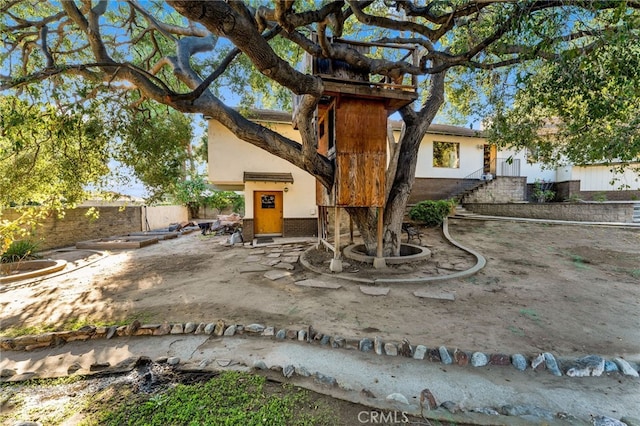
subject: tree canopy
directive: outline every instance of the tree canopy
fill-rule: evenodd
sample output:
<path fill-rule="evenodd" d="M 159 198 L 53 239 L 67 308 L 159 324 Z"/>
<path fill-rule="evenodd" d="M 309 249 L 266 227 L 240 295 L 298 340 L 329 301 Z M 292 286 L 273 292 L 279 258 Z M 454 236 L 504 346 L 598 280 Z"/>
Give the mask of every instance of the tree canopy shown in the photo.
<path fill-rule="evenodd" d="M 405 127 L 401 141 L 392 142 L 387 182 L 388 193 L 384 216 L 386 248 L 397 254 L 402 216 L 413 183 L 420 140 L 446 100 L 463 112 L 471 112 L 475 106 L 492 105 L 487 112 L 495 115 L 501 137 L 520 109 L 532 118 L 527 125 L 540 124 L 529 105 L 539 105 L 534 92 L 544 85 L 552 95 L 552 83 L 563 84 L 563 96 L 575 103 L 590 102 L 572 86 L 572 79 L 598 80 L 597 66 L 590 72 L 586 69 L 600 58 L 606 62 L 608 46 L 637 46 L 639 0 L 603 0 L 595 1 L 535 0 L 331 1 L 321 2 L 301 0 L 211 2 L 172 0 L 165 2 L 50 1 L 10 0 L 0 4 L 0 29 L 2 33 L 0 90 L 45 94 L 55 99 L 93 100 L 118 92 L 122 103 L 156 102 L 186 113 L 201 113 L 219 121 L 241 139 L 282 158 L 314 175 L 327 188 L 334 183 L 335 164 L 316 150 L 317 134 L 312 117 L 323 91 L 323 81 L 300 66 L 303 54 L 343 61 L 369 75 L 396 78 L 402 75 L 415 76 L 419 82 L 420 100 L 399 110 Z M 253 122 L 232 105 L 287 106 L 290 92 L 301 96 L 296 122 L 302 144 Z M 383 54 L 365 54 L 342 43 L 335 43 L 333 37 L 418 47 L 419 62 Z M 349 209 L 369 247 L 376 228 L 376 212 L 370 209 Z M 550 96 L 543 112 L 565 119 L 566 128 L 579 128 L 580 120 L 570 123 L 570 110 L 553 104 Z M 582 78 L 572 74 L 553 80 L 544 76 L 563 72 L 565 60 L 586 71 Z M 508 100 L 523 89 L 530 93 L 518 99 L 512 114 Z M 616 86 L 624 73 L 619 69 L 607 69 Z"/>

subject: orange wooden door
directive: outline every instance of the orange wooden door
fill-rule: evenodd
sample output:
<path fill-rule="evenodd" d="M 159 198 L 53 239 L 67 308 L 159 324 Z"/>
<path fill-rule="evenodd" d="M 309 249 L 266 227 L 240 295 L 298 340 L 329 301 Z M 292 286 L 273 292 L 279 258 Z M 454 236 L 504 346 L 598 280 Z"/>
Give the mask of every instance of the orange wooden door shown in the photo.
<path fill-rule="evenodd" d="M 283 225 L 283 193 L 280 191 L 254 191 L 254 235 L 282 235 Z"/>

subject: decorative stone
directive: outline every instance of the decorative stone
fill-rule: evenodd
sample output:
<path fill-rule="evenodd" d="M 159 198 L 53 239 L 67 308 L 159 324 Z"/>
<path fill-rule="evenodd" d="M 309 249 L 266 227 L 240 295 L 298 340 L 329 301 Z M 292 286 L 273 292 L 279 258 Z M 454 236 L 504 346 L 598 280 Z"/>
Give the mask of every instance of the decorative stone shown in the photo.
<path fill-rule="evenodd" d="M 263 275 L 264 277 L 273 281 L 292 275 L 290 274 L 292 273 L 285 271 L 269 270 L 271 271 L 268 271 Z"/>
<path fill-rule="evenodd" d="M 283 376 L 287 378 L 291 378 L 293 375 L 295 371 L 295 369 L 293 365 L 289 364 L 283 367 L 282 372 Z"/>
<path fill-rule="evenodd" d="M 491 354 L 489 358 L 489 364 L 492 365 L 499 366 L 503 366 L 510 365 L 511 361 L 510 356 L 506 354 L 502 354 L 498 353 L 499 354 Z"/>
<path fill-rule="evenodd" d="M 540 354 L 532 360 L 531 365 L 534 370 L 538 370 L 541 365 L 543 370 L 545 365 L 544 363 L 545 359 L 544 354 Z"/>
<path fill-rule="evenodd" d="M 106 338 L 106 339 L 110 339 L 115 335 L 117 331 L 117 327 L 115 326 L 110 326 L 107 331 Z"/>
<path fill-rule="evenodd" d="M 91 364 L 89 370 L 92 371 L 98 371 L 103 370 L 111 366 L 109 362 L 105 362 L 103 363 L 95 363 Z"/>
<path fill-rule="evenodd" d="M 358 339 L 353 338 L 349 338 L 345 340 L 345 348 L 348 349 L 355 350 L 359 350 L 360 346 L 360 340 Z"/>
<path fill-rule="evenodd" d="M 612 418 L 600 415 L 592 417 L 592 425 L 595 426 L 628 426 L 627 424 Z"/>
<path fill-rule="evenodd" d="M 324 346 L 329 344 L 331 341 L 331 336 L 327 335 L 323 335 L 320 341 L 320 344 Z"/>
<path fill-rule="evenodd" d="M 306 341 L 307 339 L 307 334 L 306 330 L 299 330 L 297 334 L 297 340 L 300 341 Z"/>
<path fill-rule="evenodd" d="M 178 357 L 170 357 L 167 359 L 167 363 L 170 365 L 176 365 L 180 363 L 180 358 Z"/>
<path fill-rule="evenodd" d="M 261 256 L 257 255 L 249 255 L 251 256 L 247 256 L 247 258 L 243 261 L 246 263 L 252 263 L 260 261 L 262 259 Z"/>
<path fill-rule="evenodd" d="M 310 325 L 309 324 L 307 331 L 307 342 L 309 343 L 314 340 L 315 337 L 317 333 L 316 332 L 314 328 Z"/>
<path fill-rule="evenodd" d="M 225 336 L 234 336 L 236 333 L 236 329 L 237 331 L 236 325 L 229 325 L 231 326 L 227 327 L 223 334 Z"/>
<path fill-rule="evenodd" d="M 415 359 L 419 360 L 423 360 L 427 351 L 427 347 L 423 345 L 417 345 L 414 350 L 413 357 Z"/>
<path fill-rule="evenodd" d="M 439 349 L 438 349 L 441 361 L 443 364 L 448 365 L 452 364 L 453 361 L 449 353 L 449 352 L 445 346 L 440 346 Z"/>
<path fill-rule="evenodd" d="M 231 366 L 232 360 L 230 359 L 226 359 L 222 358 L 224 359 L 216 359 L 216 362 L 218 366 L 223 367 L 228 367 L 230 364 Z"/>
<path fill-rule="evenodd" d="M 346 345 L 346 340 L 343 338 L 338 336 L 331 338 L 331 344 L 333 348 L 344 348 Z"/>
<path fill-rule="evenodd" d="M 183 330 L 183 326 L 180 322 L 179 324 L 175 324 L 172 326 L 170 334 L 174 335 L 177 334 L 183 334 L 184 328 Z"/>
<path fill-rule="evenodd" d="M 287 330 L 286 333 L 286 337 L 291 340 L 293 340 L 297 339 L 297 331 L 295 330 Z"/>
<path fill-rule="evenodd" d="M 534 417 L 551 421 L 555 418 L 555 414 L 548 410 L 538 407 L 526 405 L 519 405 L 513 406 L 509 405 L 501 406 L 500 412 L 505 415 L 510 416 L 534 416 Z"/>
<path fill-rule="evenodd" d="M 206 325 L 205 323 L 200 323 L 196 329 L 194 333 L 196 335 L 204 334 L 204 332 Z"/>
<path fill-rule="evenodd" d="M 574 377 L 599 376 L 603 374 L 605 367 L 605 361 L 603 358 L 596 355 L 588 355 L 574 361 L 572 366 L 566 371 L 567 376 Z"/>
<path fill-rule="evenodd" d="M 456 414 L 462 412 L 462 410 L 459 405 L 454 402 L 450 401 L 444 401 L 440 406 L 448 411 L 453 414 Z"/>
<path fill-rule="evenodd" d="M 408 339 L 404 338 L 398 349 L 398 354 L 401 356 L 408 357 L 412 357 L 412 349 L 410 343 Z"/>
<path fill-rule="evenodd" d="M 218 337 L 222 336 L 225 330 L 225 322 L 222 320 L 218 320 L 215 326 L 213 331 L 213 335 L 218 336 Z"/>
<path fill-rule="evenodd" d="M 460 366 L 466 366 L 469 364 L 470 354 L 467 352 L 457 349 L 455 349 L 453 355 L 453 359 L 456 364 Z"/>
<path fill-rule="evenodd" d="M 433 349 L 428 349 L 426 356 L 427 360 L 431 362 L 440 362 L 441 360 L 439 350 L 438 348 L 431 348 Z"/>
<path fill-rule="evenodd" d="M 6 378 L 14 376 L 16 373 L 16 371 L 12 369 L 7 368 L 3 368 L 0 372 L 0 378 Z"/>
<path fill-rule="evenodd" d="M 546 367 L 553 375 L 558 376 L 562 376 L 562 373 L 559 368 L 557 362 L 555 358 L 551 353 L 547 352 L 543 353 L 545 359 L 545 363 Z"/>
<path fill-rule="evenodd" d="M 389 294 L 390 288 L 370 286 L 362 286 L 362 284 L 359 288 L 362 293 L 366 295 L 375 296 L 385 296 Z"/>
<path fill-rule="evenodd" d="M 276 253 L 271 253 L 266 256 L 268 258 L 277 258 L 281 257 L 282 252 L 274 252 Z"/>
<path fill-rule="evenodd" d="M 256 360 L 253 364 L 253 368 L 259 370 L 267 370 L 267 367 L 264 361 L 262 360 Z"/>
<path fill-rule="evenodd" d="M 374 350 L 377 355 L 382 355 L 383 353 L 384 348 L 384 344 L 381 338 L 382 337 L 376 336 L 374 339 Z"/>
<path fill-rule="evenodd" d="M 631 366 L 629 362 L 621 358 L 617 357 L 612 361 L 614 361 L 624 375 L 635 377 L 639 377 L 639 373 Z"/>
<path fill-rule="evenodd" d="M 306 367 L 302 366 L 300 366 L 295 369 L 295 373 L 301 376 L 306 377 L 310 377 L 311 375 L 311 374 Z"/>
<path fill-rule="evenodd" d="M 295 266 L 290 263 L 285 262 L 281 262 L 277 264 L 272 267 L 279 269 L 283 269 L 291 271 L 295 269 Z"/>
<path fill-rule="evenodd" d="M 126 326 L 125 325 L 125 330 L 124 334 L 128 336 L 130 336 L 135 335 L 136 331 L 140 328 L 141 324 L 139 320 L 134 320 L 133 322 Z M 88 326 L 86 326 L 82 328 L 84 329 Z M 95 331 L 95 327 L 93 331 L 94 333 Z M 81 331 L 82 329 L 78 330 Z"/>
<path fill-rule="evenodd" d="M 271 327 L 266 327 L 262 333 L 263 336 L 274 336 L 275 332 L 275 331 L 274 327 L 270 326 Z"/>
<path fill-rule="evenodd" d="M 211 323 L 210 323 L 205 326 L 205 330 L 204 330 L 206 335 L 211 335 L 215 329 L 215 324 Z"/>
<path fill-rule="evenodd" d="M 282 262 L 286 264 L 294 264 L 298 262 L 299 258 L 299 256 L 288 256 L 282 258 Z"/>
<path fill-rule="evenodd" d="M 420 394 L 420 407 L 424 409 L 431 410 L 437 409 L 438 405 L 435 397 L 429 389 L 423 389 Z"/>
<path fill-rule="evenodd" d="M 480 367 L 484 366 L 488 364 L 488 358 L 484 353 L 480 352 L 475 352 L 472 354 L 471 361 L 471 365 L 475 367 Z"/>
<path fill-rule="evenodd" d="M 605 372 L 618 372 L 620 371 L 616 363 L 612 361 L 608 360 L 605 360 Z"/>
<path fill-rule="evenodd" d="M 261 265 L 269 266 L 271 267 L 279 263 L 281 261 L 278 259 L 269 259 L 261 263 Z"/>
<path fill-rule="evenodd" d="M 374 349 L 374 345 L 371 339 L 367 338 L 364 338 L 359 341 L 359 344 L 358 349 L 363 352 L 370 352 Z"/>
<path fill-rule="evenodd" d="M 276 334 L 275 337 L 277 340 L 284 340 L 286 337 L 286 330 L 282 329 L 279 329 Z"/>
<path fill-rule="evenodd" d="M 314 376 L 315 380 L 320 383 L 326 385 L 333 386 L 337 384 L 337 382 L 335 378 L 316 372 Z"/>
<path fill-rule="evenodd" d="M 185 325 L 184 329 L 184 333 L 186 334 L 190 334 L 194 332 L 196 328 L 196 324 L 192 322 L 187 322 Z"/>
<path fill-rule="evenodd" d="M 389 395 L 386 398 L 387 401 L 392 401 L 407 405 L 409 404 L 408 400 L 407 399 L 403 394 L 399 393 L 393 393 Z"/>
<path fill-rule="evenodd" d="M 518 370 L 521 371 L 525 371 L 527 367 L 527 361 L 525 357 L 521 354 L 513 354 L 511 358 L 511 362 L 514 367 Z"/>
<path fill-rule="evenodd" d="M 256 323 L 245 326 L 244 330 L 251 333 L 261 333 L 265 330 L 265 326 L 261 324 L 254 324 Z"/>
<path fill-rule="evenodd" d="M 69 366 L 67 370 L 67 374 L 72 374 L 76 372 L 81 369 L 82 369 L 82 367 L 79 363 L 75 362 Z"/>
<path fill-rule="evenodd" d="M 398 354 L 398 348 L 396 344 L 392 343 L 385 343 L 384 346 L 384 348 L 386 355 L 391 356 L 397 356 Z"/>

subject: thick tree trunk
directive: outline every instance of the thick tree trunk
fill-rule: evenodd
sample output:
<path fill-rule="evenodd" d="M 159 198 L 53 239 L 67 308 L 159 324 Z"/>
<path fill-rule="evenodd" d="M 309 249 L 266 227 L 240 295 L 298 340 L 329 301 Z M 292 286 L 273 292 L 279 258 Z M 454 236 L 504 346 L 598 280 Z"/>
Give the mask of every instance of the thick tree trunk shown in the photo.
<path fill-rule="evenodd" d="M 402 139 L 399 143 L 399 153 L 394 175 L 388 177 L 387 184 L 390 188 L 384 209 L 383 225 L 383 255 L 387 257 L 400 255 L 402 232 L 402 224 L 407 204 L 415 179 L 416 168 L 420 144 L 430 125 L 444 101 L 444 83 L 445 71 L 431 76 L 430 91 L 422 109 L 417 113 L 408 106 L 400 110 L 406 125 Z M 352 208 L 347 210 L 359 230 L 368 254 L 375 255 L 377 247 L 377 208 Z"/>

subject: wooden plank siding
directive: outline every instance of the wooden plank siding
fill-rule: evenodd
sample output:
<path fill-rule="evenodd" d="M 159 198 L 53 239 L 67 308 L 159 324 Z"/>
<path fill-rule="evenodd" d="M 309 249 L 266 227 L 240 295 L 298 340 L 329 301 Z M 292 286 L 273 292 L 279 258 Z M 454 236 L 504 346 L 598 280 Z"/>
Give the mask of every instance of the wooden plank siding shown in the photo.
<path fill-rule="evenodd" d="M 342 97 L 337 105 L 336 116 L 336 167 L 337 171 L 336 204 L 342 207 L 378 207 L 384 205 L 385 191 L 386 147 L 386 128 L 387 114 L 384 102 L 377 100 L 350 98 Z"/>

